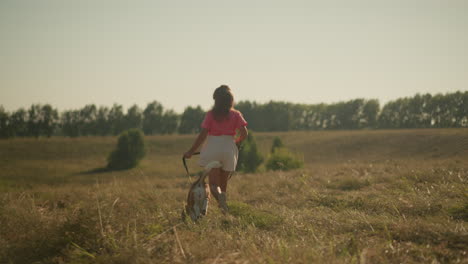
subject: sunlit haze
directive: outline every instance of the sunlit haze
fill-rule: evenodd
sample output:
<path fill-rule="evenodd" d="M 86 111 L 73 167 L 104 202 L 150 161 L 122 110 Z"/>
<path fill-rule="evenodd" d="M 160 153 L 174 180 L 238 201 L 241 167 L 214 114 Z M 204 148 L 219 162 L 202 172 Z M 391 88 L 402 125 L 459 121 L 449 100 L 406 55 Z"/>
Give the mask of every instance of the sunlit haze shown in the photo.
<path fill-rule="evenodd" d="M 117 103 L 128 107 L 134 104 L 144 107 L 150 101 L 157 100 L 167 108 L 180 112 L 187 106 L 201 105 L 205 110 L 212 105 L 212 91 L 221 84 L 228 84 L 233 90 L 237 101 L 246 100 L 265 102 L 270 100 L 312 104 L 323 102 L 328 103 L 358 98 L 376 98 L 382 102 L 419 93 L 443 93 L 468 90 L 468 0 L 396 0 L 322 1 L 304 0 L 276 1 L 272 0 L 146 1 L 86 0 L 74 1 L 54 0 L 1 0 L 0 5 L 0 105 L 10 111 L 36 103 L 48 103 L 61 110 L 80 108 L 89 103 L 108 106 Z"/>

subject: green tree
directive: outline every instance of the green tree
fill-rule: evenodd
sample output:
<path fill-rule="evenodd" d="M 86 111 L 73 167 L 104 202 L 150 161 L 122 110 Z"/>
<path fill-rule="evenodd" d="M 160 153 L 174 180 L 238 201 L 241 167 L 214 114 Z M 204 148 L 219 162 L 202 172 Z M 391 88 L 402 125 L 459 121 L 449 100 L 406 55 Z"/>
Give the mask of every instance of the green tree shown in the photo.
<path fill-rule="evenodd" d="M 179 124 L 179 115 L 172 110 L 167 110 L 162 117 L 161 128 L 161 133 L 164 134 L 172 134 L 176 132 Z"/>
<path fill-rule="evenodd" d="M 40 118 L 41 106 L 38 104 L 32 104 L 28 111 L 27 128 L 28 137 L 29 136 L 39 137 L 41 133 L 40 125 L 40 121 L 41 117 Z"/>
<path fill-rule="evenodd" d="M 110 123 L 108 119 L 109 117 L 109 112 L 110 112 L 108 107 L 101 106 L 97 111 L 96 118 L 96 122 L 94 134 L 97 135 L 104 136 L 113 134 L 112 133 L 112 128 Z"/>
<path fill-rule="evenodd" d="M 163 107 L 159 102 L 155 101 L 154 101 L 150 103 L 149 103 L 143 112 L 143 131 L 146 135 L 150 135 L 154 134 L 161 133 L 162 122 L 163 116 Z"/>
<path fill-rule="evenodd" d="M 464 118 L 468 118 L 468 91 L 467 91 L 463 93 L 458 91 L 452 94 L 448 95 L 450 98 L 451 111 L 450 112 L 451 118 L 453 121 L 453 127 L 463 127 L 463 120 Z"/>
<path fill-rule="evenodd" d="M 80 115 L 80 111 L 78 110 L 67 110 L 62 113 L 61 116 L 60 120 L 62 133 L 66 136 L 73 137 L 77 137 L 81 135 Z"/>
<path fill-rule="evenodd" d="M 380 108 L 379 101 L 375 99 L 370 99 L 372 100 L 367 100 L 364 105 L 362 111 L 362 118 L 361 127 L 376 128 L 378 124 L 378 116 Z"/>
<path fill-rule="evenodd" d="M 399 127 L 400 122 L 399 124 L 400 117 L 398 105 L 399 103 L 396 101 L 391 101 L 384 105 L 384 106 L 379 116 L 378 123 L 379 128 L 395 128 Z"/>
<path fill-rule="evenodd" d="M 141 109 L 136 105 L 134 105 L 128 109 L 127 112 L 127 113 L 124 118 L 125 118 L 125 128 L 128 129 L 135 128 L 140 129 L 142 128 L 143 116 Z"/>
<path fill-rule="evenodd" d="M 243 143 L 239 153 L 239 156 L 237 166 L 238 170 L 244 172 L 251 173 L 256 172 L 258 168 L 264 160 L 262 155 L 258 149 L 255 138 L 252 132 L 249 132 L 248 136 L 244 143 Z"/>
<path fill-rule="evenodd" d="M 13 136 L 24 137 L 28 135 L 27 116 L 27 111 L 22 108 L 21 108 L 11 114 L 9 122 L 9 125 L 11 129 Z"/>
<path fill-rule="evenodd" d="M 265 126 L 262 131 L 286 131 L 290 130 L 293 122 L 292 121 L 293 118 L 290 111 L 292 104 L 283 102 L 277 102 L 271 101 L 261 107 L 261 111 L 263 118 L 264 124 Z"/>
<path fill-rule="evenodd" d="M 332 117 L 329 129 L 359 129 L 363 118 L 364 99 L 355 99 L 346 102 L 342 102 L 335 104 L 331 106 L 332 110 Z"/>
<path fill-rule="evenodd" d="M 305 124 L 307 113 L 307 105 L 303 104 L 291 104 L 290 110 L 292 118 L 291 120 L 290 129 L 295 131 L 300 130 L 305 130 Z"/>
<path fill-rule="evenodd" d="M 125 129 L 125 116 L 124 114 L 122 105 L 114 104 L 110 110 L 108 116 L 108 121 L 112 129 L 111 130 L 113 135 L 117 135 L 124 131 Z"/>
<path fill-rule="evenodd" d="M 262 118 L 261 120 L 258 104 L 255 102 L 245 101 L 241 101 L 237 103 L 235 107 L 242 113 L 244 118 L 249 121 L 249 128 L 255 131 L 260 131 L 263 129 L 259 129 L 263 126 L 261 126 Z"/>
<path fill-rule="evenodd" d="M 409 99 L 408 97 L 408 102 L 406 107 L 407 117 L 407 122 L 402 126 L 410 128 L 419 128 L 430 127 L 430 121 L 431 123 L 430 114 L 428 108 L 429 103 L 431 98 L 430 94 L 423 95 L 417 94 Z"/>
<path fill-rule="evenodd" d="M 461 96 L 461 101 L 457 111 L 455 114 L 460 123 L 460 127 L 468 127 L 468 91 L 465 91 Z"/>
<path fill-rule="evenodd" d="M 97 107 L 93 104 L 89 104 L 80 109 L 79 112 L 79 122 L 78 120 L 79 125 L 80 135 L 84 136 L 91 135 L 95 135 L 96 133 Z"/>
<path fill-rule="evenodd" d="M 50 137 L 54 134 L 56 128 L 59 120 L 58 111 L 48 104 L 41 106 L 39 121 L 40 133 L 45 136 Z"/>
<path fill-rule="evenodd" d="M 43 105 L 37 104 L 33 104 L 28 111 L 27 124 L 27 134 L 34 137 L 45 136 L 50 137 L 54 132 L 59 120 L 57 110 L 53 108 L 50 104 Z"/>
<path fill-rule="evenodd" d="M 134 168 L 145 155 L 145 146 L 143 133 L 138 129 L 130 129 L 123 132 L 119 135 L 116 149 L 109 155 L 107 168 L 111 170 L 118 170 Z"/>
<path fill-rule="evenodd" d="M 305 117 L 304 118 L 305 129 L 310 130 L 320 130 L 325 128 L 326 113 L 327 105 L 323 104 L 318 104 L 314 105 L 310 105 L 306 107 Z"/>
<path fill-rule="evenodd" d="M 188 106 L 184 111 L 181 117 L 181 120 L 179 128 L 179 133 L 182 134 L 189 134 L 198 133 L 200 130 L 202 121 L 203 121 L 205 114 L 205 113 L 200 106 L 194 107 L 192 107 Z"/>
<path fill-rule="evenodd" d="M 9 123 L 10 121 L 10 114 L 4 110 L 3 106 L 0 105 L 0 138 L 7 138 L 12 136 L 11 129 L 11 127 Z"/>

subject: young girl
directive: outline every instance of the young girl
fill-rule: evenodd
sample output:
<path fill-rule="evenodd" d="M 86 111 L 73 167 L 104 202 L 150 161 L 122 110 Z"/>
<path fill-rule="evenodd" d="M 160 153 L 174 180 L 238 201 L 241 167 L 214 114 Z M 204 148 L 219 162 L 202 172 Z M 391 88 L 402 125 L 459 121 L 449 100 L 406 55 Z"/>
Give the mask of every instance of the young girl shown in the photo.
<path fill-rule="evenodd" d="M 228 210 L 226 202 L 226 192 L 228 179 L 231 172 L 235 171 L 238 157 L 238 147 L 243 140 L 247 137 L 248 132 L 246 127 L 247 123 L 240 112 L 233 108 L 234 100 L 233 95 L 230 89 L 227 85 L 222 85 L 215 90 L 213 96 L 214 102 L 214 107 L 207 113 L 204 120 L 201 125 L 202 129 L 191 148 L 184 155 L 185 158 L 190 158 L 206 139 L 206 144 L 202 147 L 199 162 L 199 166 L 205 166 L 212 161 L 218 161 L 222 163 L 222 168 L 216 168 L 211 170 L 209 176 L 209 183 L 211 192 L 218 202 L 221 209 L 225 212 Z M 235 139 L 236 131 L 239 131 L 239 137 Z"/>

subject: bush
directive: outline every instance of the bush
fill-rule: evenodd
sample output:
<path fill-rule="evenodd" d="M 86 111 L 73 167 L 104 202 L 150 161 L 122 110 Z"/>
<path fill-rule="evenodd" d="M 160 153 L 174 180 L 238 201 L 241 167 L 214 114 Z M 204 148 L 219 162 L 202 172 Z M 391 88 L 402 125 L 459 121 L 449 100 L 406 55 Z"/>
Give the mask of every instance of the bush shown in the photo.
<path fill-rule="evenodd" d="M 273 152 L 275 153 L 271 154 L 266 164 L 267 171 L 268 170 L 284 170 L 284 171 L 296 169 L 301 168 L 305 165 L 302 159 L 285 148 L 278 148 Z"/>
<path fill-rule="evenodd" d="M 285 147 L 283 143 L 279 137 L 275 137 L 272 144 L 271 151 L 269 152 L 274 153 L 276 149 Z"/>
<path fill-rule="evenodd" d="M 261 164 L 263 162 L 263 158 L 257 147 L 255 139 L 252 133 L 249 133 L 247 138 L 243 144 L 240 150 L 237 168 L 241 171 L 251 173 L 256 172 L 258 168 Z"/>
<path fill-rule="evenodd" d="M 138 165 L 139 161 L 143 158 L 145 154 L 144 139 L 143 134 L 140 130 L 136 129 L 129 129 L 129 130 L 122 132 L 119 137 L 118 140 L 117 148 L 109 155 L 107 168 L 113 170 L 129 169 L 134 167 Z"/>

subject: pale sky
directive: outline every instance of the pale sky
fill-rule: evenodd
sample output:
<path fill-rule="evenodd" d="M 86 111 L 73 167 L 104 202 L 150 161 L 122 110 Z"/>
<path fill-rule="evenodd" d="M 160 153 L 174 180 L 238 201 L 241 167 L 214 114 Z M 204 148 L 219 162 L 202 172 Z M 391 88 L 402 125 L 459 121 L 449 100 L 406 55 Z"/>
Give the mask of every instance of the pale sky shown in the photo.
<path fill-rule="evenodd" d="M 328 103 L 358 98 L 376 98 L 382 102 L 419 93 L 443 93 L 468 90 L 468 0 L 303 0 L 186 0 L 145 0 L 0 0 L 0 105 L 10 111 L 36 103 L 49 103 L 61 110 L 80 108 L 89 103 L 108 106 L 118 102 L 126 108 L 134 104 L 144 108 L 149 101 L 157 100 L 167 108 L 181 113 L 186 106 L 201 105 L 205 110 L 212 106 L 212 91 L 221 84 L 228 84 L 233 90 L 236 101 L 245 100 L 264 102 L 271 100 L 313 104 L 323 102 Z"/>

